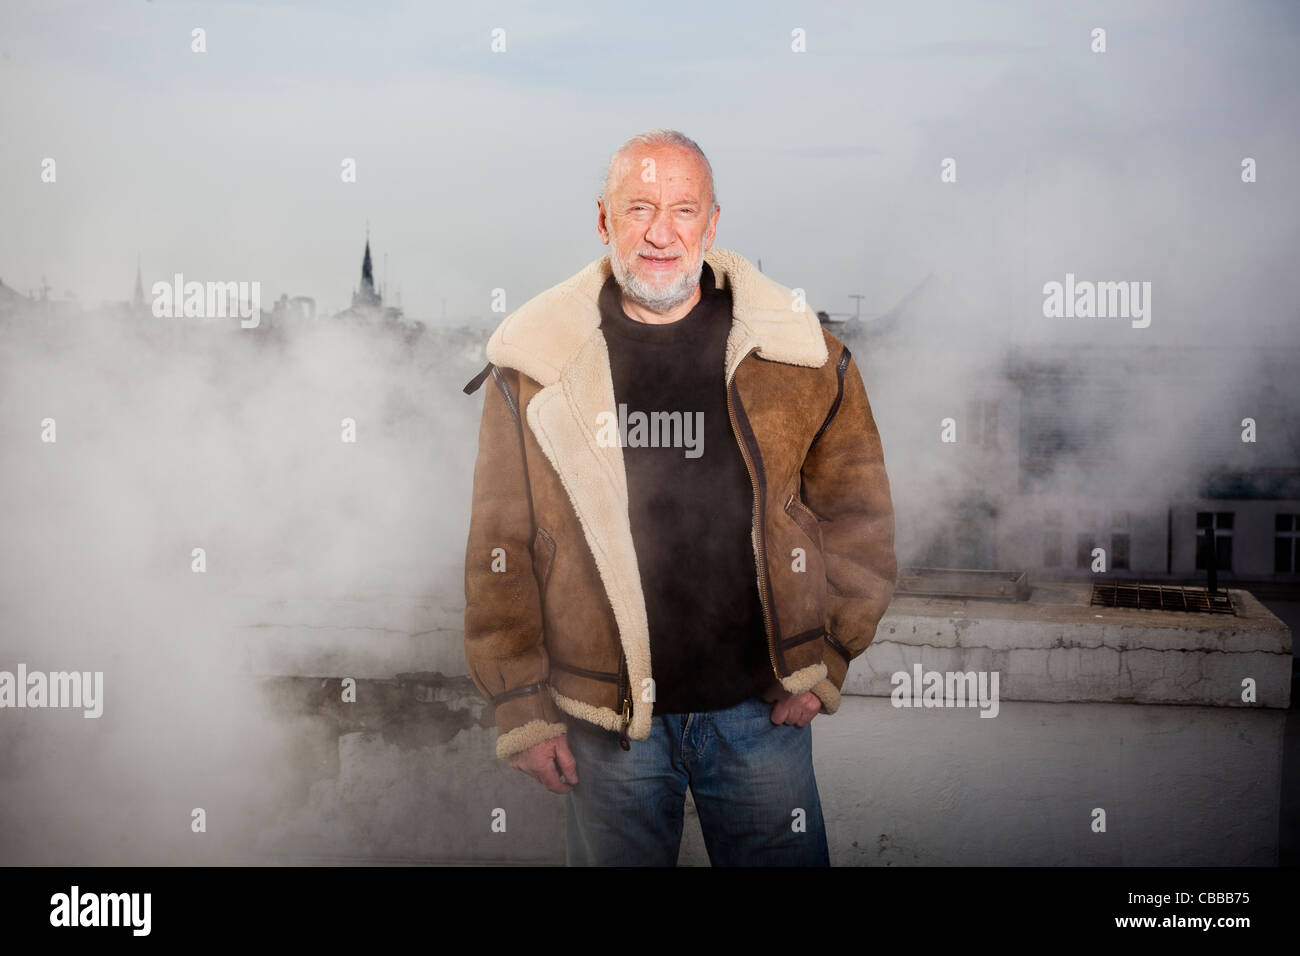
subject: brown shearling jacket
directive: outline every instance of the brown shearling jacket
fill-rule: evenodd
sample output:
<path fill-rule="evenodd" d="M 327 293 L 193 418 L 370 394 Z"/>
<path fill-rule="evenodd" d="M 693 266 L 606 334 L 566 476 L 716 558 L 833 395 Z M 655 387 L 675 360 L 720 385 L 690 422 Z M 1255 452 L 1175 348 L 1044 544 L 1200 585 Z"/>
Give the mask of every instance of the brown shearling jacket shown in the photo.
<path fill-rule="evenodd" d="M 502 321 L 486 345 L 489 366 L 464 388 L 471 393 L 491 373 L 482 411 L 465 566 L 465 650 L 473 683 L 495 707 L 498 756 L 504 759 L 566 730 L 563 713 L 618 733 L 624 748 L 649 736 L 654 703 L 647 617 L 628 516 L 627 486 L 620 445 L 596 441 L 598 414 L 616 409 L 606 344 L 599 327 L 598 293 L 611 271 L 608 254 L 532 299 Z M 866 649 L 892 596 L 897 574 L 893 543 L 893 511 L 881 444 L 860 373 L 851 354 L 792 290 L 776 283 L 735 252 L 714 248 L 705 253 L 719 285 L 731 288 L 734 318 L 726 349 L 725 375 L 732 426 L 754 485 L 753 549 L 774 679 L 793 695 L 811 690 L 821 699 L 824 714 L 835 714 L 849 662 Z"/>

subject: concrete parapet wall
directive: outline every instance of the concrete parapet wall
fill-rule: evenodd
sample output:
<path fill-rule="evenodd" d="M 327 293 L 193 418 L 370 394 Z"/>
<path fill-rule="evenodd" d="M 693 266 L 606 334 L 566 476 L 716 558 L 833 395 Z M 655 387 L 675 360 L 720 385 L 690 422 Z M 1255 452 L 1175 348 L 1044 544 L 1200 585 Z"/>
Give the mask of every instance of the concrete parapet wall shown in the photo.
<path fill-rule="evenodd" d="M 1239 616 L 1087 606 L 1087 585 L 1061 585 L 1027 603 L 899 597 L 892 605 L 868 650 L 852 664 L 844 687 L 847 693 L 884 697 L 894 692 L 893 673 L 911 673 L 919 663 L 925 671 L 998 671 L 1000 697 L 1005 700 L 1173 703 L 1286 709 L 1290 704 L 1292 657 L 1291 635 L 1287 627 L 1247 592 L 1232 591 Z M 1243 700 L 1243 680 L 1254 680 L 1254 703 Z"/>
<path fill-rule="evenodd" d="M 1083 584 L 1036 588 L 1030 602 L 1015 604 L 899 597 L 883 620 L 875 642 L 850 668 L 841 711 L 813 722 L 816 768 L 835 865 L 1271 865 L 1277 862 L 1285 710 L 1290 704 L 1291 635 L 1285 626 L 1245 592 L 1233 592 L 1241 613 L 1238 617 L 1088 607 Z M 384 597 L 379 613 L 356 600 L 302 614 L 282 602 L 243 632 L 251 678 L 263 685 L 283 721 L 286 759 L 296 782 L 269 807 L 249 854 L 260 860 L 563 864 L 563 801 L 495 757 L 492 713 L 465 675 L 456 608 Z M 891 674 L 922 671 L 999 673 L 1000 706 L 991 720 L 974 707 L 893 707 Z M 703 841 L 688 797 L 681 864 L 708 865 Z M 357 678 L 356 703 L 342 702 L 340 676 Z M 1256 703 L 1242 701 L 1242 679 L 1257 683 Z M 412 671 L 398 679 L 390 673 L 395 659 Z M 505 832 L 491 828 L 504 812 Z"/>

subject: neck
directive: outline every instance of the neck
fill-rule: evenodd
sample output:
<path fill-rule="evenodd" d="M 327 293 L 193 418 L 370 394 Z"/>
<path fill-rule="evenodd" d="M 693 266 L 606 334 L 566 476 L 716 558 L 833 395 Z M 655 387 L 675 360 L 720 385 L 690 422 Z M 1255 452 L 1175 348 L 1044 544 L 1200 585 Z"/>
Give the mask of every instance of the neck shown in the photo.
<path fill-rule="evenodd" d="M 651 325 L 668 324 L 677 321 L 687 315 L 701 299 L 701 290 L 698 282 L 690 297 L 669 311 L 662 313 L 652 311 L 637 303 L 633 302 L 624 294 L 620 293 L 622 307 L 628 317 L 636 321 Z"/>

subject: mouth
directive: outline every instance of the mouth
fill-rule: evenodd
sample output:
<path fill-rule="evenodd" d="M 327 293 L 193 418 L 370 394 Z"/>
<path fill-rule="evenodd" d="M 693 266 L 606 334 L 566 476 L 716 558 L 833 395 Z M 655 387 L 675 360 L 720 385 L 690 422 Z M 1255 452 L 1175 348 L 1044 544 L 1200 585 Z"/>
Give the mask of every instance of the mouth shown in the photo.
<path fill-rule="evenodd" d="M 680 257 L 676 256 L 659 256 L 642 254 L 638 254 L 639 260 L 652 269 L 657 270 L 668 270 L 674 267 Z"/>

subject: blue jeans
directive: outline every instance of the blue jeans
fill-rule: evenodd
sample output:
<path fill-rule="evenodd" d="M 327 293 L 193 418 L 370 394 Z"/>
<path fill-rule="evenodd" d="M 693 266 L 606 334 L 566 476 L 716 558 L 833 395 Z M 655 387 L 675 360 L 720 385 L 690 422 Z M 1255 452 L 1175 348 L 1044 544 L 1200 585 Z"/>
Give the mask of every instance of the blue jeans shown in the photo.
<path fill-rule="evenodd" d="M 566 715 L 567 743 L 576 760 L 579 782 L 566 796 L 566 863 L 570 866 L 675 866 L 679 854 L 687 786 L 691 789 L 712 866 L 829 866 L 828 846 L 812 761 L 812 722 L 801 728 L 770 721 L 773 704 L 755 696 L 733 707 L 709 712 L 654 715 L 648 740 L 630 740 L 630 751 L 620 748 L 618 734 Z"/>

